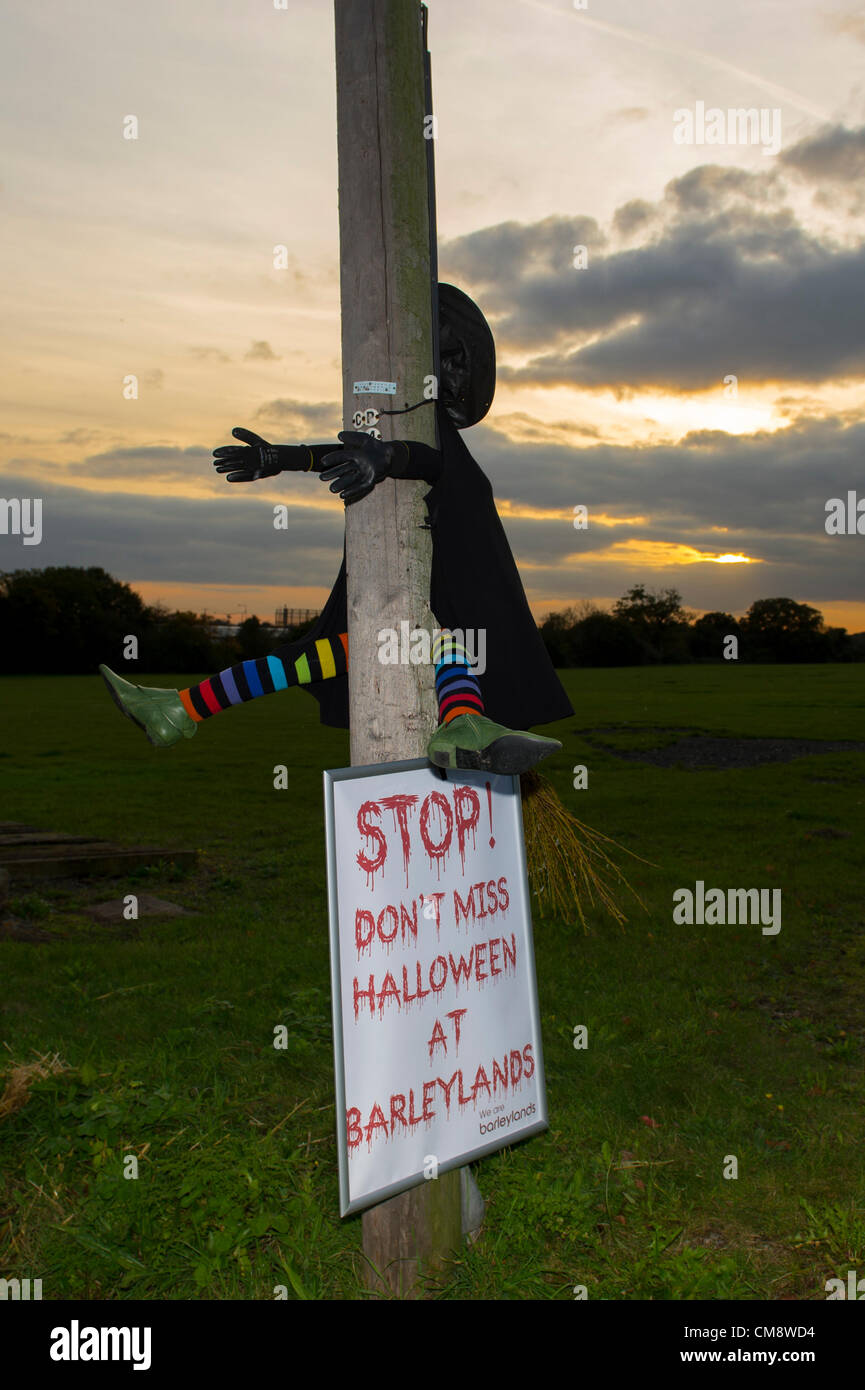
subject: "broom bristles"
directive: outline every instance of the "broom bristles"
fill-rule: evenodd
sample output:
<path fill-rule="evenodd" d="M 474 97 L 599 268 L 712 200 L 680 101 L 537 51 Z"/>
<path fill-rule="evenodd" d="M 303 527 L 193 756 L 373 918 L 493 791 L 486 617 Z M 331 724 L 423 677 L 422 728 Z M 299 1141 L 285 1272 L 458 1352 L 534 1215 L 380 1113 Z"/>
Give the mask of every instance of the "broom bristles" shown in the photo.
<path fill-rule="evenodd" d="M 49 1076 L 59 1074 L 69 1069 L 66 1063 L 60 1061 L 59 1053 L 52 1056 L 45 1054 L 38 1056 L 34 1062 L 13 1065 L 10 1070 L 0 1100 L 0 1119 L 4 1118 L 22 1107 L 29 1100 L 30 1088 L 34 1081 L 44 1079 Z"/>
<path fill-rule="evenodd" d="M 616 899 L 616 893 L 624 887 L 646 911 L 644 904 L 606 848 L 618 849 L 643 863 L 648 863 L 610 838 L 581 822 L 568 811 L 547 779 L 533 771 L 520 776 L 527 861 L 532 890 L 537 897 L 541 918 L 549 911 L 567 919 L 575 907 L 584 930 L 588 930 L 583 903 L 593 906 L 598 901 L 621 926 L 628 919 Z"/>

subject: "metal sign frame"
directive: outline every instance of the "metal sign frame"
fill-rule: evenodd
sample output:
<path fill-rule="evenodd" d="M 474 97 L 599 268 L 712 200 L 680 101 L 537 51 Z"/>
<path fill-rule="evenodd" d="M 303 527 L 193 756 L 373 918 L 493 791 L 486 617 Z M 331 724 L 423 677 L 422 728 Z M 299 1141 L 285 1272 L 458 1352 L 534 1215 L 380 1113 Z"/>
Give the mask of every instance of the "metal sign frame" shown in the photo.
<path fill-rule="evenodd" d="M 364 779 L 427 769 L 440 788 L 442 782 L 474 786 L 494 781 L 497 795 L 504 791 L 512 820 L 508 829 L 515 832 L 516 858 L 509 870 L 508 891 L 513 897 L 524 955 L 521 969 L 535 1061 L 537 1115 L 501 1134 L 439 1161 L 437 1173 L 446 1173 L 549 1128 L 527 868 L 526 864 L 519 778 L 464 771 L 446 771 L 434 767 L 424 758 L 323 771 L 325 810 L 331 976 L 336 1098 L 336 1117 L 341 1217 L 348 1216 L 420 1184 L 426 1179 L 422 1168 L 392 1183 L 351 1196 L 347 1127 L 347 1106 L 342 998 L 342 973 L 337 857 L 339 852 L 334 794 L 336 784 L 348 780 Z M 497 825 L 501 825 L 501 812 L 497 810 Z"/>

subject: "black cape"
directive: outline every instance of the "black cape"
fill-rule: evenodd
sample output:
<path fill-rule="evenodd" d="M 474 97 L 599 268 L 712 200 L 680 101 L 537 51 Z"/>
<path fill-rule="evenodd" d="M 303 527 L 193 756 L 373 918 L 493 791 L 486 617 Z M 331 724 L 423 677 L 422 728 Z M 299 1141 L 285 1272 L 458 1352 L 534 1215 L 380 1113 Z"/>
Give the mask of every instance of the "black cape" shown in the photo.
<path fill-rule="evenodd" d="M 443 628 L 486 630 L 486 670 L 478 679 L 488 719 L 517 730 L 548 723 L 573 715 L 573 708 L 555 672 L 527 602 L 523 587 L 496 507 L 490 482 L 473 458 L 441 403 L 436 406 L 442 457 L 441 476 L 425 496 L 432 536 L 430 607 L 438 625 Z M 344 674 L 302 686 L 319 701 L 321 724 L 349 728 L 348 676 Z M 347 631 L 346 552 L 336 582 L 320 617 L 296 647 L 320 637 L 333 637 Z"/>

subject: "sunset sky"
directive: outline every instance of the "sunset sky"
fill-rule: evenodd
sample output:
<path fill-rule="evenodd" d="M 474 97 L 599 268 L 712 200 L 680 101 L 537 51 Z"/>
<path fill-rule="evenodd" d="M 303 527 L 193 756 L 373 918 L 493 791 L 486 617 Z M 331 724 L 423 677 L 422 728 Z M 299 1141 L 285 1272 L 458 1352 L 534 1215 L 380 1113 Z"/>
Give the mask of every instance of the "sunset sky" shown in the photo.
<path fill-rule="evenodd" d="M 465 288 L 487 314 L 497 342 L 498 386 L 491 412 L 465 439 L 491 480 L 535 615 L 589 599 L 606 606 L 634 584 L 679 589 L 689 609 L 743 612 L 755 598 L 785 595 L 820 608 L 829 622 L 865 630 L 865 536 L 825 534 L 826 501 L 865 487 L 865 16 L 851 4 L 776 0 L 587 0 L 429 0 L 441 278 Z M 2 25 L 3 212 L 0 496 L 43 499 L 43 543 L 0 535 L 0 569 L 96 564 L 168 606 L 269 618 L 279 604 L 321 607 L 340 566 L 343 508 L 314 477 L 295 475 L 234 487 L 213 473 L 210 454 L 241 424 L 276 442 L 327 441 L 341 428 L 339 248 L 333 10 L 328 0 L 165 0 L 6 0 Z M 779 143 L 677 143 L 677 112 L 756 107 L 781 131 Z M 273 505 L 291 504 L 289 530 L 273 530 Z M 273 270 L 274 245 L 289 247 L 289 268 Z M 139 400 L 124 400 L 123 379 L 138 376 Z M 575 505 L 588 506 L 588 529 L 573 529 Z M 138 117 L 139 139 L 122 138 L 126 116 Z M 588 266 L 574 268 L 574 246 L 587 246 Z"/>

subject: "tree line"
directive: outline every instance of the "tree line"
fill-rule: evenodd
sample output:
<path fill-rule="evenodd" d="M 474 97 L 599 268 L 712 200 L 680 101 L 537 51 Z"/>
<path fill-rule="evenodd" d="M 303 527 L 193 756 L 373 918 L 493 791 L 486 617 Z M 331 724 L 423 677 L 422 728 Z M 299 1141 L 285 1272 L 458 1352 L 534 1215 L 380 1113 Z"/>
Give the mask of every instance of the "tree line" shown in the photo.
<path fill-rule="evenodd" d="M 276 644 L 275 633 L 254 617 L 247 618 L 235 635 L 218 635 L 212 620 L 190 611 L 171 611 L 160 605 L 147 605 L 130 586 L 117 580 L 101 568 L 53 567 L 0 573 L 0 674 L 93 674 L 102 661 L 123 671 L 194 673 L 217 670 L 246 659 L 266 655 Z M 696 617 L 683 608 L 680 594 L 674 588 L 655 593 L 637 584 L 607 611 L 588 603 L 549 614 L 539 628 L 555 667 L 613 666 L 720 661 L 731 658 L 730 639 L 736 639 L 736 659 L 746 662 L 832 662 L 865 660 L 865 634 L 849 635 L 844 628 L 826 627 L 819 610 L 788 598 L 758 599 L 741 619 L 719 611 Z M 309 629 L 309 624 L 278 630 L 278 641 L 295 640 Z M 137 660 L 125 657 L 129 637 L 136 638 Z"/>
<path fill-rule="evenodd" d="M 266 655 L 276 644 L 273 634 L 255 616 L 247 619 L 234 637 L 215 633 L 213 620 L 191 611 L 170 611 L 162 605 L 147 605 L 129 585 L 118 581 L 101 568 L 53 567 L 0 574 L 0 674 L 93 674 L 102 662 L 127 675 L 130 671 L 192 673 L 222 669 L 243 660 Z M 308 624 L 278 630 L 280 641 L 296 639 L 312 625 Z M 136 639 L 137 660 L 126 657 L 130 636 Z"/>
<path fill-rule="evenodd" d="M 710 612 L 698 617 L 683 607 L 680 593 L 672 588 L 654 593 L 637 584 L 606 612 L 590 603 L 549 614 L 539 628 L 555 667 L 648 665 L 735 660 L 750 663 L 813 663 L 865 660 L 865 634 L 849 635 L 845 628 L 826 626 L 820 610 L 786 597 L 757 599 L 740 620 L 727 612 Z"/>

